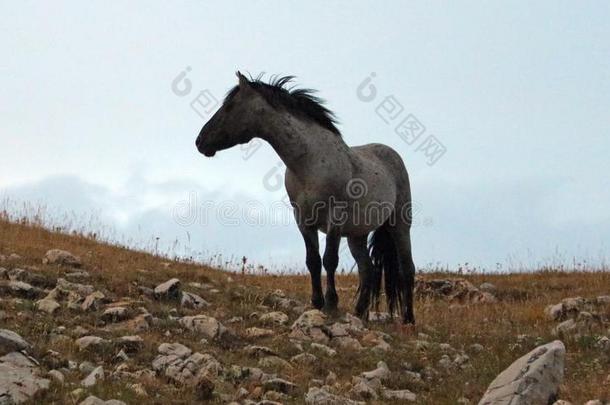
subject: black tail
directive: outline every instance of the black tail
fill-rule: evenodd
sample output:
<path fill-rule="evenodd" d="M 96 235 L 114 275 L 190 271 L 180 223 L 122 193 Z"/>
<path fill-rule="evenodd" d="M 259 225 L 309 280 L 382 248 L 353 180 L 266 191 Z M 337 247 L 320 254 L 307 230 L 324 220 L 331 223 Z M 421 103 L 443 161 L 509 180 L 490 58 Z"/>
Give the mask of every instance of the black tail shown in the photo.
<path fill-rule="evenodd" d="M 394 241 L 391 236 L 386 223 L 374 231 L 369 242 L 369 248 L 373 266 L 373 275 L 370 280 L 370 296 L 372 305 L 378 310 L 379 298 L 381 289 L 382 273 L 384 277 L 384 284 L 388 310 L 391 315 L 395 313 L 400 313 L 403 307 L 403 298 L 401 292 L 401 285 L 398 256 Z"/>

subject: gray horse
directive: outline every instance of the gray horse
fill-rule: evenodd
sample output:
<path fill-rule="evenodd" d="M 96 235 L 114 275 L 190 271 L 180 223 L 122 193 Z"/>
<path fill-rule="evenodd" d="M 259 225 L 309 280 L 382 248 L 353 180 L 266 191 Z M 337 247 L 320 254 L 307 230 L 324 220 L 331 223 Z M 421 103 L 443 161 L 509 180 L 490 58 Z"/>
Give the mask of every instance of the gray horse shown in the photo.
<path fill-rule="evenodd" d="M 338 265 L 338 251 L 341 237 L 347 237 L 349 248 L 358 266 L 359 284 L 356 314 L 365 320 L 372 306 L 377 307 L 383 278 L 389 313 L 401 312 L 404 323 L 414 323 L 413 296 L 415 267 L 412 258 L 410 235 L 411 219 L 411 196 L 409 178 L 404 164 L 398 153 L 386 145 L 376 144 L 348 147 L 335 125 L 335 117 L 309 89 L 287 89 L 286 85 L 292 80 L 292 76 L 272 78 L 268 84 L 259 79 L 249 79 L 237 72 L 239 83 L 227 95 L 221 107 L 202 128 L 196 140 L 197 149 L 209 158 L 218 151 L 249 142 L 255 137 L 265 140 L 274 148 L 286 166 L 285 185 L 306 249 L 306 265 L 311 275 L 313 307 L 331 312 L 337 310 L 338 298 L 335 287 L 335 272 Z M 318 230 L 326 233 L 326 246 L 322 259 L 319 252 Z M 327 289 L 323 296 L 321 277 L 322 264 L 327 274 Z M 368 247 L 366 238 L 372 232 L 372 236 Z"/>

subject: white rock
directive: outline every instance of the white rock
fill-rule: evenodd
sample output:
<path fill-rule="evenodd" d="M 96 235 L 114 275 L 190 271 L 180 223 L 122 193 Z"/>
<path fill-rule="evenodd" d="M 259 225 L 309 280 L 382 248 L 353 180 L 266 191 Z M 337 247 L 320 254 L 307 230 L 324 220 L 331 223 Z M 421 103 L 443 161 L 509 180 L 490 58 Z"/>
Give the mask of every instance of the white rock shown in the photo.
<path fill-rule="evenodd" d="M 63 374 L 58 370 L 50 370 L 48 373 L 48 377 L 49 377 L 59 384 L 62 385 L 64 384 L 65 379 Z"/>
<path fill-rule="evenodd" d="M 105 309 L 101 316 L 101 320 L 108 322 L 118 322 L 127 319 L 129 316 L 129 310 L 125 307 L 118 306 L 116 307 L 112 307 Z"/>
<path fill-rule="evenodd" d="M 101 308 L 102 302 L 105 298 L 105 296 L 101 291 L 96 291 L 88 295 L 87 295 L 81 305 L 81 307 L 84 311 L 97 310 Z"/>
<path fill-rule="evenodd" d="M 564 315 L 564 307 L 562 303 L 557 303 L 559 304 L 550 305 L 545 308 L 545 313 L 547 317 L 551 320 L 556 321 L 561 320 Z"/>
<path fill-rule="evenodd" d="M 273 336 L 275 333 L 275 331 L 270 329 L 261 328 L 255 327 L 250 327 L 245 330 L 245 336 L 251 338 L 260 338 Z"/>
<path fill-rule="evenodd" d="M 6 329 L 0 329 L 0 356 L 10 352 L 22 350 L 30 348 L 30 344 L 26 341 L 18 334 L 10 330 Z"/>
<path fill-rule="evenodd" d="M 95 336 L 85 336 L 76 340 L 75 342 L 79 349 L 80 350 L 84 350 L 94 348 L 104 344 L 108 343 L 108 340 Z"/>
<path fill-rule="evenodd" d="M 493 284 L 489 282 L 484 282 L 479 286 L 479 290 L 484 292 L 491 293 L 493 293 L 492 294 L 496 292 L 496 286 Z"/>
<path fill-rule="evenodd" d="M 126 405 L 126 403 L 125 402 L 114 399 L 113 399 L 106 401 L 92 395 L 88 397 L 83 401 L 78 404 L 81 405 Z"/>
<path fill-rule="evenodd" d="M 180 298 L 181 294 L 180 293 L 180 280 L 176 278 L 173 278 L 155 287 L 154 293 L 157 298 L 176 299 Z"/>
<path fill-rule="evenodd" d="M 0 404 L 15 404 L 24 402 L 34 395 L 49 388 L 50 380 L 39 377 L 40 371 L 36 365 L 27 357 L 21 353 L 17 352 L 12 352 L 0 358 Z"/>
<path fill-rule="evenodd" d="M 285 325 L 288 321 L 289 319 L 288 315 L 280 311 L 276 311 L 268 313 L 262 315 L 259 320 L 264 323 L 271 324 L 281 325 Z"/>
<path fill-rule="evenodd" d="M 104 378 L 104 371 L 102 366 L 99 366 L 94 369 L 86 378 L 81 381 L 81 385 L 85 387 L 90 387 L 94 386 L 97 382 L 103 380 Z"/>
<path fill-rule="evenodd" d="M 192 331 L 198 332 L 202 334 L 207 338 L 212 339 L 217 339 L 222 337 L 227 331 L 227 329 L 219 321 L 212 317 L 205 315 L 197 315 L 195 316 L 187 316 L 180 319 L 179 323 L 186 328 Z"/>
<path fill-rule="evenodd" d="M 181 293 L 181 306 L 187 308 L 200 309 L 209 307 L 210 305 L 208 302 L 198 295 L 192 293 L 186 292 Z"/>
<path fill-rule="evenodd" d="M 325 314 L 318 310 L 310 310 L 301 314 L 301 315 L 293 324 L 291 328 L 290 338 L 301 340 L 313 341 L 321 343 L 327 343 L 329 339 L 328 335 L 324 332 L 323 328 L 325 324 L 326 316 Z"/>
<path fill-rule="evenodd" d="M 337 351 L 323 344 L 317 343 L 313 342 L 315 343 L 311 343 L 310 348 L 313 351 L 319 354 L 320 355 L 328 356 L 329 357 L 333 357 L 337 355 Z"/>
<path fill-rule="evenodd" d="M 340 396 L 330 393 L 323 388 L 311 387 L 305 396 L 305 403 L 309 405 L 364 405 L 365 402 L 356 401 Z"/>
<path fill-rule="evenodd" d="M 61 306 L 58 302 L 52 299 L 48 298 L 44 298 L 36 302 L 36 308 L 40 311 L 46 312 L 50 314 L 52 314 L 56 312 Z"/>
<path fill-rule="evenodd" d="M 379 361 L 375 370 L 370 371 L 361 373 L 361 376 L 366 379 L 371 380 L 375 379 L 384 380 L 390 377 L 390 371 L 387 365 L 384 361 Z"/>
<path fill-rule="evenodd" d="M 478 405 L 547 405 L 550 399 L 556 395 L 564 374 L 565 345 L 560 341 L 555 341 L 538 347 L 517 360 L 495 378 L 480 401 Z"/>
<path fill-rule="evenodd" d="M 412 392 L 408 390 L 390 390 L 386 389 L 382 391 L 382 395 L 384 399 L 395 401 L 395 400 L 404 401 L 409 401 L 413 402 L 416 401 L 416 395 Z"/>
<path fill-rule="evenodd" d="M 77 267 L 81 267 L 81 260 L 68 251 L 57 249 L 53 249 L 46 252 L 45 256 L 42 260 L 43 264 L 55 265 L 63 265 Z"/>
<path fill-rule="evenodd" d="M 158 347 L 158 351 L 160 354 L 167 355 L 178 356 L 176 357 L 182 358 L 187 357 L 191 355 L 192 351 L 191 349 L 179 343 L 163 343 Z"/>

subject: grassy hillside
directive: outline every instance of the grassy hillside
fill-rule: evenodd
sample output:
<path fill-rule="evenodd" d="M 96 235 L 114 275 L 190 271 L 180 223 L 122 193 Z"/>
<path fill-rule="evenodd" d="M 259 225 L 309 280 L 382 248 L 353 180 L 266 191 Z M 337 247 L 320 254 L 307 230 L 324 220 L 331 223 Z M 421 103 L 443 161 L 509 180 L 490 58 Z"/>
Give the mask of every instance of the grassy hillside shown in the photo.
<path fill-rule="evenodd" d="M 54 233 L 39 227 L 0 221 L 0 267 L 8 272 L 23 268 L 22 279 L 38 289 L 30 296 L 22 296 L 6 287 L 0 290 L 0 327 L 17 332 L 32 345 L 29 353 L 39 362 L 43 377 L 51 369 L 63 370 L 64 385 L 52 381 L 49 389 L 36 395 L 32 403 L 80 403 L 89 393 L 104 399 L 116 398 L 132 405 L 144 399 L 151 403 L 192 403 L 206 398 L 200 387 L 178 383 L 162 373 L 150 372 L 160 344 L 178 342 L 196 352 L 211 354 L 225 371 L 208 377 L 214 386 L 211 402 L 222 403 L 241 397 L 259 401 L 269 388 L 264 382 L 228 378 L 226 370 L 235 365 L 258 368 L 296 384 L 283 395 L 268 394 L 268 398 L 285 403 L 302 403 L 313 378 L 325 380 L 334 393 L 354 398 L 354 376 L 373 369 L 380 360 L 385 361 L 392 373 L 383 385 L 390 389 L 408 389 L 417 395 L 416 403 L 437 404 L 477 403 L 494 377 L 513 361 L 539 344 L 556 339 L 552 332 L 558 323 L 545 317 L 545 307 L 569 297 L 591 298 L 610 294 L 610 272 L 561 272 L 547 271 L 528 274 L 489 274 L 460 276 L 476 286 L 491 282 L 497 302 L 485 303 L 421 297 L 416 302 L 417 327 L 407 327 L 391 322 L 368 322 L 364 331 L 356 334 L 361 350 L 352 343 L 332 346 L 338 354 L 331 357 L 314 352 L 307 341 L 300 344 L 290 337 L 292 324 L 308 305 L 309 277 L 231 274 L 204 266 L 179 262 L 94 241 L 83 236 Z M 609 334 L 610 306 L 601 309 L 601 324 L 585 333 L 560 336 L 567 348 L 565 376 L 559 397 L 577 403 L 610 397 L 610 352 L 597 346 L 597 337 Z M 79 284 L 88 285 L 104 293 L 103 305 L 89 310 L 80 309 L 83 297 L 63 298 L 53 315 L 40 310 L 35 303 L 55 287 L 60 278 Z M 150 289 L 172 278 L 180 279 L 182 291 L 197 294 L 210 304 L 207 308 L 187 308 L 172 298 L 154 298 Z M 179 318 L 205 313 L 221 322 L 229 331 L 221 337 L 202 340 L 202 333 L 186 328 Z M 48 249 L 63 249 L 81 258 L 82 265 L 78 270 L 68 265 L 41 264 Z M 341 310 L 350 312 L 357 284 L 355 276 L 338 276 Z M 80 363 L 87 361 L 104 368 L 105 378 L 91 387 L 81 387 L 81 381 L 88 375 L 88 366 L 70 370 L 69 361 Z M 127 359 L 115 359 L 121 347 L 119 337 L 138 334 L 143 341 L 137 350 L 128 351 Z M 85 334 L 104 338 L 105 343 L 86 350 L 79 349 L 76 339 Z M 289 308 L 279 308 L 269 294 L 278 289 L 297 302 Z M 284 324 L 268 324 L 262 315 L 277 310 L 287 313 L 289 320 Z M 126 323 L 146 311 L 153 320 L 141 331 Z M 127 315 L 119 320 L 103 314 L 106 309 L 117 306 L 127 308 Z M 262 357 L 252 353 L 252 345 L 267 347 L 275 355 Z M 458 278 L 449 274 L 423 274 L 417 276 L 424 280 Z M 254 327 L 273 332 L 259 338 Z M 389 347 L 380 350 L 379 340 L 389 343 Z M 302 350 L 317 357 L 300 356 Z M 381 397 L 370 403 L 385 403 Z"/>

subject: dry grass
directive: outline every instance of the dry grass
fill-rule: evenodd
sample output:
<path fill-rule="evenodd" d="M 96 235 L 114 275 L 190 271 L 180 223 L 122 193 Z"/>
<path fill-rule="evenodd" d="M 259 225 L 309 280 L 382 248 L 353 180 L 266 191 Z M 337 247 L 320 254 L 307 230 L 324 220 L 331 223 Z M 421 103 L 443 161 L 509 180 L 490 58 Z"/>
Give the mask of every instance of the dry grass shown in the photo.
<path fill-rule="evenodd" d="M 416 305 L 417 327 L 406 328 L 392 323 L 372 326 L 392 334 L 394 351 L 391 356 L 375 354 L 343 353 L 336 359 L 323 359 L 313 366 L 283 370 L 283 376 L 305 386 L 310 378 L 322 378 L 331 370 L 338 374 L 340 381 L 349 382 L 352 376 L 372 368 L 378 360 L 384 359 L 396 373 L 389 385 L 406 388 L 399 371 L 402 362 L 410 362 L 416 369 L 435 364 L 442 354 L 437 349 L 419 353 L 412 348 L 419 331 L 428 334 L 433 341 L 449 343 L 456 349 L 463 349 L 470 355 L 472 368 L 440 375 L 432 381 L 418 386 L 406 386 L 418 394 L 418 403 L 435 404 L 455 404 L 458 398 L 465 397 L 476 403 L 492 379 L 511 362 L 536 346 L 536 340 L 546 342 L 556 338 L 550 333 L 554 323 L 545 318 L 543 312 L 545 306 L 573 296 L 592 297 L 610 293 L 610 272 L 564 272 L 548 271 L 498 275 L 486 274 L 462 276 L 476 285 L 485 282 L 492 282 L 497 288 L 500 301 L 494 304 L 460 306 L 441 301 L 418 301 Z M 265 276 L 230 274 L 206 266 L 174 261 L 168 267 L 164 258 L 95 241 L 80 235 L 68 235 L 52 232 L 35 225 L 16 224 L 0 219 L 0 254 L 18 253 L 22 257 L 18 267 L 35 266 L 51 280 L 60 276 L 66 269 L 41 265 L 41 259 L 49 248 L 59 248 L 68 250 L 81 257 L 91 278 L 87 283 L 102 286 L 114 297 L 139 298 L 137 286 L 153 286 L 172 277 L 178 277 L 185 285 L 190 282 L 210 283 L 220 290 L 219 294 L 204 297 L 214 303 L 213 315 L 222 320 L 235 316 L 246 316 L 260 305 L 266 292 L 279 288 L 296 298 L 307 302 L 310 290 L 308 277 L 299 275 Z M 37 355 L 43 358 L 48 349 L 56 350 L 67 358 L 111 363 L 113 349 L 92 354 L 78 352 L 72 342 L 55 342 L 50 337 L 59 324 L 70 330 L 79 324 L 93 331 L 100 326 L 96 315 L 71 313 L 64 310 L 54 317 L 34 311 L 29 301 L 16 304 L 12 300 L 0 299 L 0 310 L 7 312 L 2 327 L 13 329 L 34 343 Z M 568 351 L 565 380 L 561 388 L 561 397 L 579 404 L 591 399 L 610 398 L 610 359 L 585 338 L 564 340 Z M 203 345 L 196 336 L 182 333 L 168 338 L 164 333 L 175 330 L 175 325 L 170 323 L 157 326 L 141 335 L 145 340 L 146 350 L 130 361 L 135 365 L 150 365 L 160 342 L 177 340 L 196 350 L 211 352 L 224 364 L 256 365 L 256 361 L 245 357 L 238 351 L 217 344 Z M 193 393 L 187 389 L 176 387 L 159 379 L 152 379 L 144 384 L 150 396 L 147 401 L 153 403 L 192 403 Z M 91 392 L 103 398 L 119 398 L 129 403 L 142 401 L 121 381 L 106 380 Z M 350 311 L 357 282 L 355 276 L 339 276 L 338 284 L 342 310 Z M 68 395 L 74 387 L 54 385 L 39 401 L 46 403 L 78 403 Z M 255 341 L 276 350 L 285 358 L 297 354 L 283 334 Z M 172 305 L 154 302 L 147 304 L 149 311 L 162 318 L 172 309 Z M 230 326 L 238 333 L 246 327 L 257 325 L 256 321 L 246 321 Z M 481 343 L 486 350 L 479 354 L 471 354 L 468 347 L 474 343 Z M 449 277 L 449 274 L 423 274 L 421 277 Z M 517 344 L 519 334 L 530 336 Z M 197 313 L 180 309 L 181 314 Z M 295 399 L 295 404 L 302 401 L 302 395 Z M 43 367 L 50 368 L 49 363 L 42 361 Z M 67 382 L 78 382 L 73 377 Z"/>

